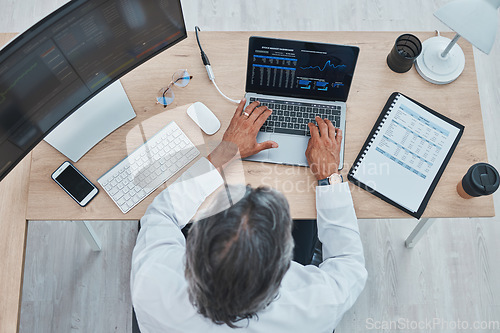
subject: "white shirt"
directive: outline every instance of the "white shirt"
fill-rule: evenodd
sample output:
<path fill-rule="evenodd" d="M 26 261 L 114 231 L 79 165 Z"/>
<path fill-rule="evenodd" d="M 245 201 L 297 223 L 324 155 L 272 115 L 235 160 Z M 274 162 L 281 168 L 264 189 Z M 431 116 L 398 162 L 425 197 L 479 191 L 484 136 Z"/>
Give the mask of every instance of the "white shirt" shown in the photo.
<path fill-rule="evenodd" d="M 188 299 L 187 282 L 184 275 L 185 261 L 185 239 L 180 230 L 194 215 L 203 201 L 224 182 L 216 169 L 205 159 L 201 159 L 171 185 L 156 197 L 141 220 L 141 227 L 133 253 L 131 277 L 131 294 L 141 333 L 162 332 L 200 332 L 204 333 L 221 332 L 267 332 L 272 333 L 287 332 L 332 332 L 344 314 L 353 304 L 363 289 L 367 278 L 367 272 L 364 266 L 364 256 L 355 213 L 349 188 L 347 183 L 316 187 L 316 197 L 318 236 L 323 245 L 323 263 L 318 267 L 310 265 L 306 266 L 293 262 L 285 275 L 277 298 L 255 318 L 238 322 L 242 329 L 232 329 L 225 325 L 217 325 L 197 312 Z"/>

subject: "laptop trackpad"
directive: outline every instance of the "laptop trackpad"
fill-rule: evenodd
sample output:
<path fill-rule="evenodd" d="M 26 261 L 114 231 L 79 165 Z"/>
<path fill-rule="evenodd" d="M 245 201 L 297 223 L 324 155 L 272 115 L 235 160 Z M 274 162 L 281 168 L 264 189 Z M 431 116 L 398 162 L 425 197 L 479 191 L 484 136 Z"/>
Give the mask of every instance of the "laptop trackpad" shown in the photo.
<path fill-rule="evenodd" d="M 266 149 L 254 155 L 248 157 L 244 159 L 246 160 L 253 161 L 266 161 L 267 163 L 269 156 L 269 150 L 271 149 Z M 259 143 L 271 140 L 271 133 L 259 132 L 257 136 L 256 141 Z"/>
<path fill-rule="evenodd" d="M 281 163 L 299 165 L 307 166 L 308 164 L 307 160 L 305 156 L 305 152 L 307 148 L 309 137 L 303 136 L 294 135 L 276 134 L 272 134 L 270 139 L 278 143 L 279 147 L 275 149 L 270 149 L 269 154 L 269 159 L 276 163 Z"/>

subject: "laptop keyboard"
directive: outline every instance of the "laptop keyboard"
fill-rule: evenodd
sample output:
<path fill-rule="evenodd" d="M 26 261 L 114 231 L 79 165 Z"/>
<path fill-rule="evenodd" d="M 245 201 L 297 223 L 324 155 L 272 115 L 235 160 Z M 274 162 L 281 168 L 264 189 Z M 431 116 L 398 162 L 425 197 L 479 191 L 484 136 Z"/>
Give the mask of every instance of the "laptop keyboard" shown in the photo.
<path fill-rule="evenodd" d="M 307 125 L 310 121 L 316 125 L 315 118 L 317 115 L 323 119 L 329 119 L 335 127 L 340 127 L 341 123 L 341 105 L 327 105 L 312 103 L 295 102 L 272 99 L 258 99 L 261 105 L 265 106 L 274 111 L 259 130 L 263 132 L 278 133 L 311 136 Z M 256 98 L 251 97 L 250 102 L 256 101 Z"/>

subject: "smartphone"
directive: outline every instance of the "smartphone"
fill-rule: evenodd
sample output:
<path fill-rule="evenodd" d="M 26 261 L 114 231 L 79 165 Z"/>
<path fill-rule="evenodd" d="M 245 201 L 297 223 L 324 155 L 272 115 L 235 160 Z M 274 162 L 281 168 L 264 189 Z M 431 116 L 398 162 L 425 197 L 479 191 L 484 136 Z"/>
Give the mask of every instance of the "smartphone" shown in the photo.
<path fill-rule="evenodd" d="M 96 186 L 89 181 L 81 172 L 68 161 L 66 161 L 51 175 L 52 179 L 82 207 L 86 206 L 97 194 L 99 192 Z"/>

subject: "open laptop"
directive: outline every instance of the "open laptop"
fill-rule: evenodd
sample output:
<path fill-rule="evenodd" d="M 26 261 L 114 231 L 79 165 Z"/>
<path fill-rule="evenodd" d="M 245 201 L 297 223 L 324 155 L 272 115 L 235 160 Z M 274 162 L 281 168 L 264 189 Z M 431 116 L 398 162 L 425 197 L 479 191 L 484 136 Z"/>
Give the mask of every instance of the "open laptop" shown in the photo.
<path fill-rule="evenodd" d="M 346 103 L 360 48 L 351 46 L 258 37 L 250 37 L 247 68 L 246 93 L 247 105 L 256 99 L 274 111 L 258 133 L 257 142 L 272 140 L 278 143 L 279 148 L 266 150 L 247 158 L 245 160 L 304 166 L 308 166 L 305 152 L 310 136 L 307 123 L 314 122 L 316 116 L 330 119 L 335 127 L 341 128 L 344 134 L 341 147 L 339 169 L 343 167 L 346 110 Z"/>

